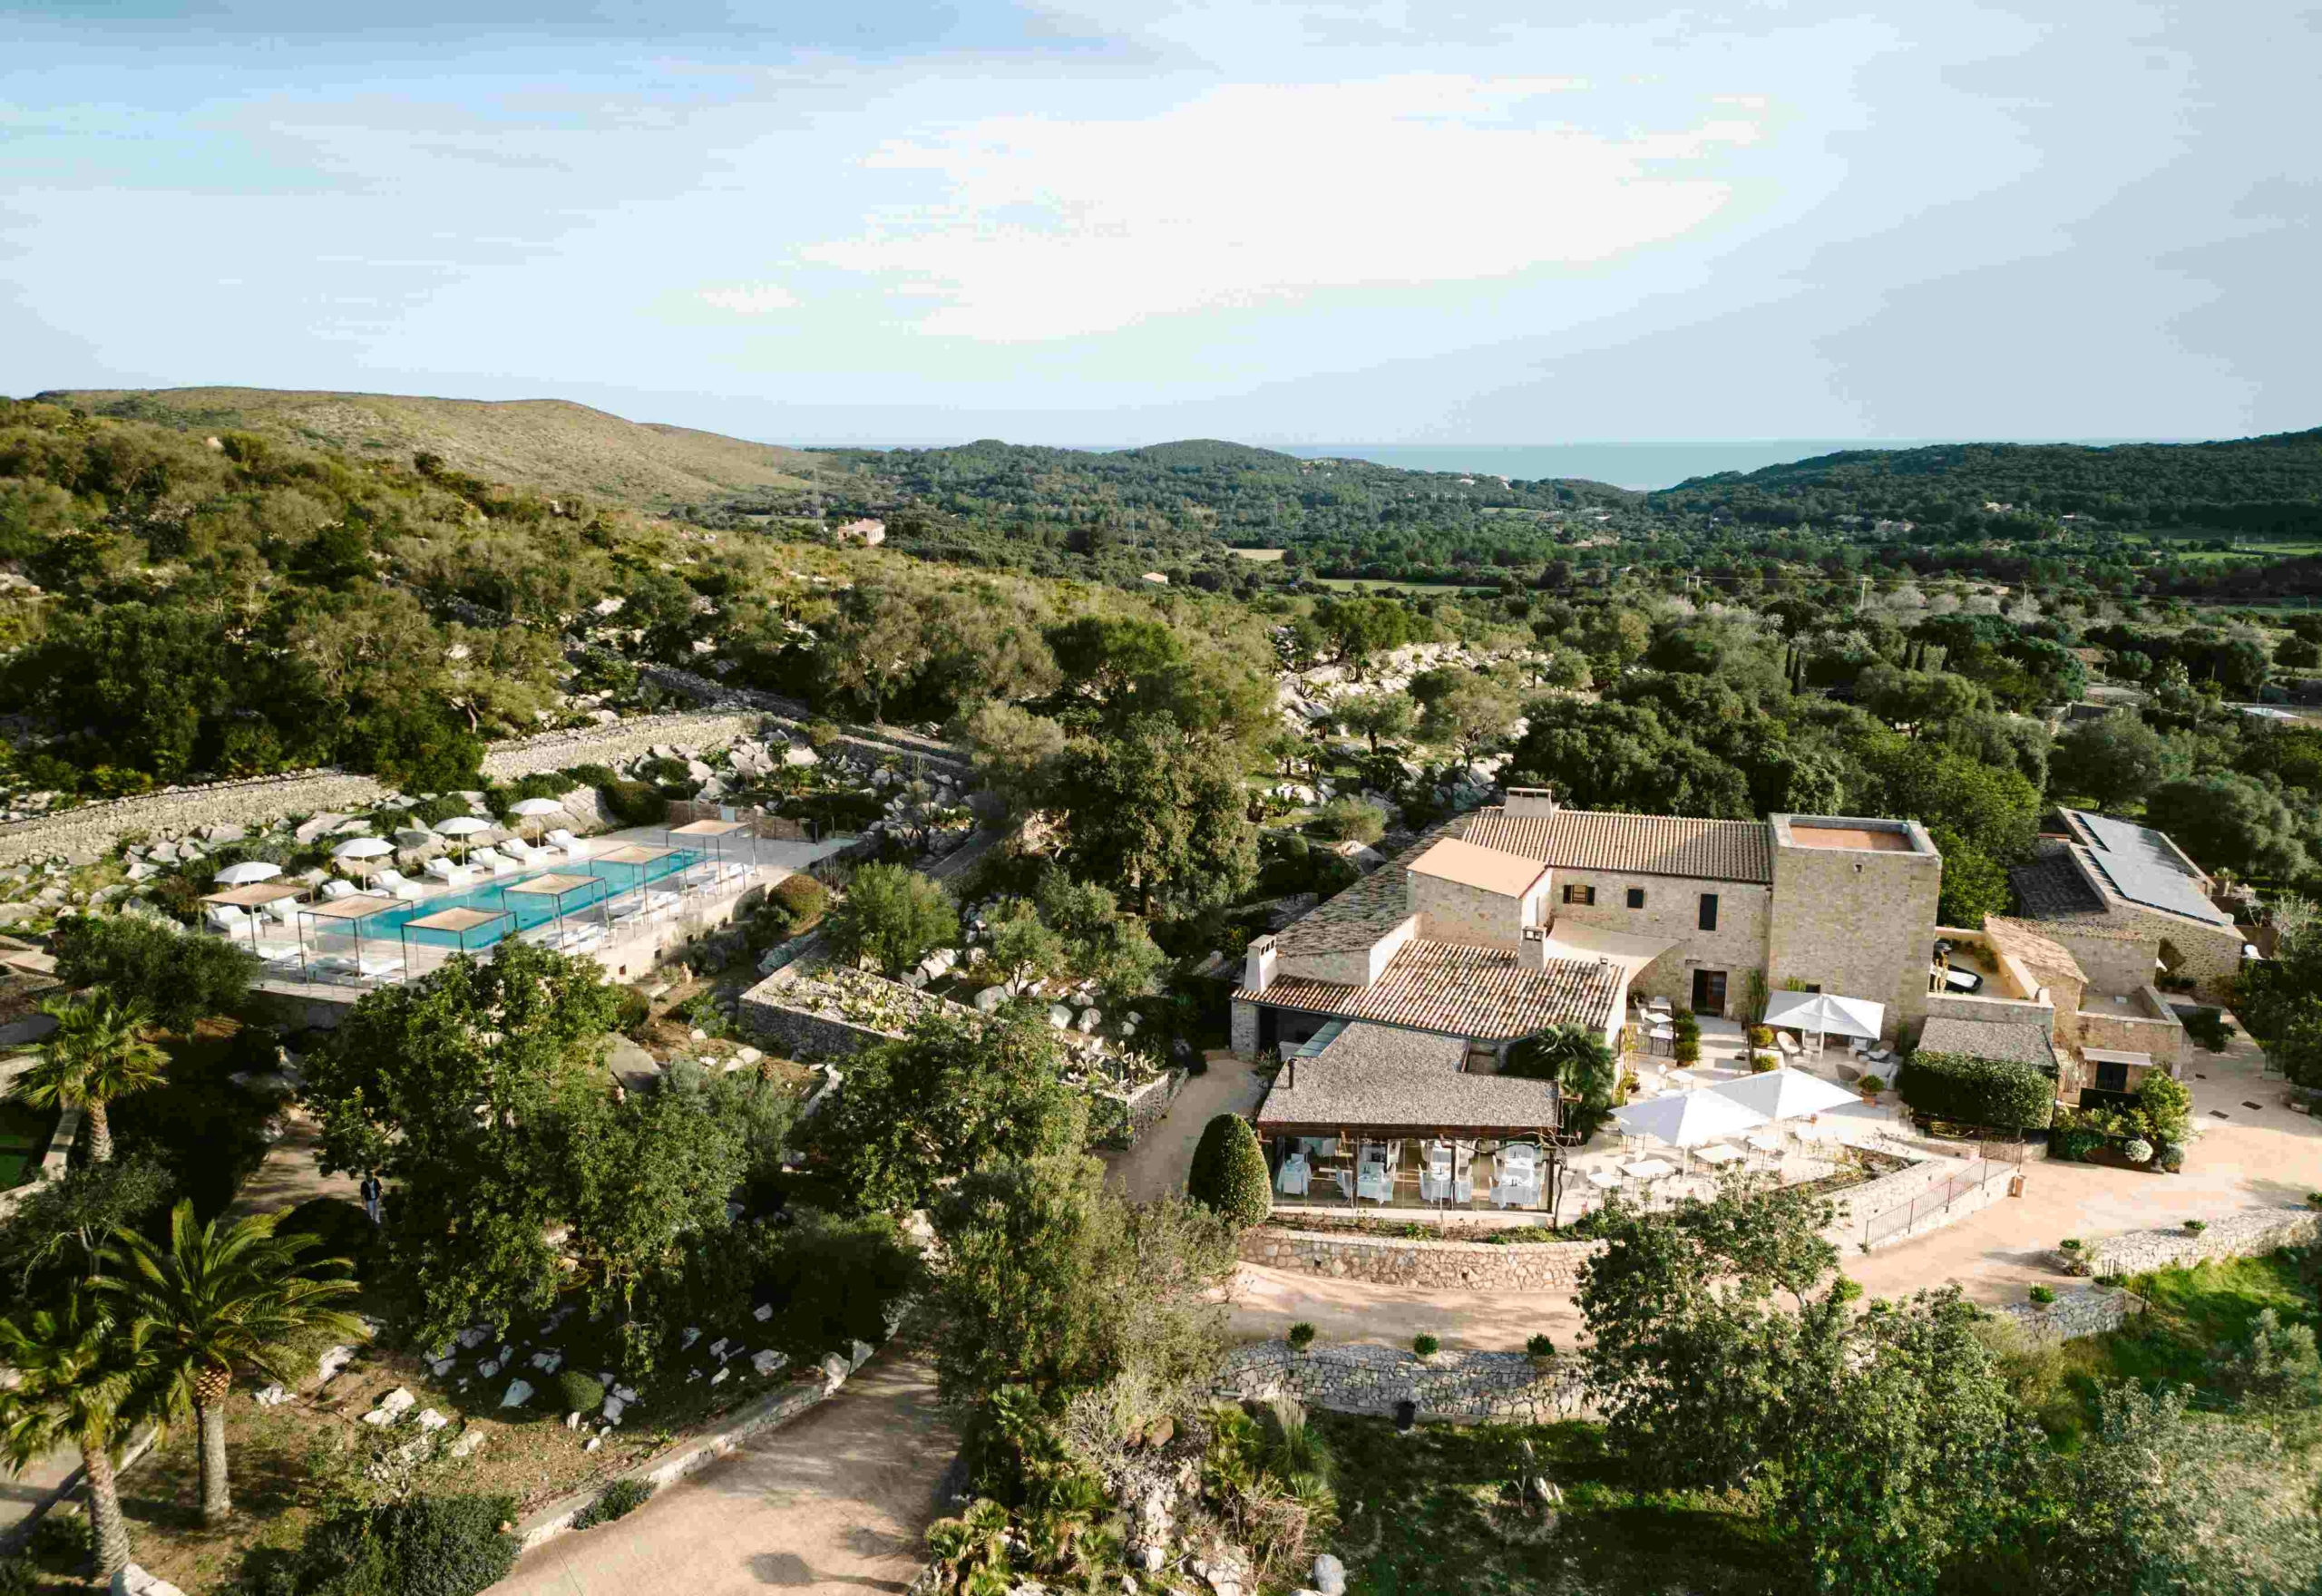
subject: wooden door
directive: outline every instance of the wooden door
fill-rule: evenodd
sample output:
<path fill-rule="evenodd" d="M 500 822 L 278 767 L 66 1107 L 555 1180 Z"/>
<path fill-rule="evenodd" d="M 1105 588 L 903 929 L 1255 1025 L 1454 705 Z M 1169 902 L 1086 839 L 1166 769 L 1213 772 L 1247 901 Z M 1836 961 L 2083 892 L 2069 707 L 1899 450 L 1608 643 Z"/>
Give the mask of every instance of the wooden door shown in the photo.
<path fill-rule="evenodd" d="M 1692 1007 L 1698 1016 L 1722 1017 L 1726 1000 L 1727 971 L 1697 970 L 1693 973 Z"/>

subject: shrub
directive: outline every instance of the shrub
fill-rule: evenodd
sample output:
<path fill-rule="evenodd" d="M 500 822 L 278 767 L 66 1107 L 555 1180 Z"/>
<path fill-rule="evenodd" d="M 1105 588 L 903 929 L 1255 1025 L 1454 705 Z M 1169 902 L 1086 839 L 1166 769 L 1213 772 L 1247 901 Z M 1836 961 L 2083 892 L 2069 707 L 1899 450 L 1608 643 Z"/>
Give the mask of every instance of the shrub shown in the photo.
<path fill-rule="evenodd" d="M 293 1558 L 292 1591 L 320 1596 L 474 1596 L 508 1574 L 520 1552 L 516 1539 L 499 1531 L 518 1513 L 518 1503 L 511 1496 L 415 1496 L 374 1508 L 341 1511 L 312 1528 L 300 1552 Z"/>
<path fill-rule="evenodd" d="M 617 779 L 599 788 L 606 810 L 619 827 L 656 826 L 667 819 L 668 799 L 659 790 L 645 783 Z"/>
<path fill-rule="evenodd" d="M 1526 1349 L 1528 1356 L 1537 1358 L 1550 1358 L 1555 1354 L 1553 1339 L 1546 1333 L 1535 1333 L 1527 1338 Z"/>
<path fill-rule="evenodd" d="M 607 1396 L 603 1383 L 592 1376 L 576 1369 L 562 1368 L 549 1382 L 556 1398 L 556 1411 L 564 1414 L 579 1413 L 592 1414 L 600 1410 Z"/>
<path fill-rule="evenodd" d="M 623 986 L 615 988 L 617 1010 L 611 1027 L 616 1031 L 634 1036 L 650 1021 L 652 1006 L 644 994 L 633 988 Z"/>
<path fill-rule="evenodd" d="M 1833 1289 L 1839 1301 L 1849 1303 L 1859 1299 L 1864 1293 L 1864 1289 L 1859 1280 L 1842 1275 L 1835 1280 Z"/>
<path fill-rule="evenodd" d="M 771 896 L 787 913 L 794 926 L 803 927 L 819 919 L 826 910 L 829 900 L 828 890 L 815 877 L 801 872 L 786 877 L 772 888 Z"/>
<path fill-rule="evenodd" d="M 1208 1122 L 1195 1149 L 1188 1174 L 1187 1195 L 1211 1208 L 1238 1229 L 1262 1222 L 1272 1210 L 1269 1172 L 1254 1130 L 1245 1120 L 1234 1114 L 1220 1114 Z"/>
<path fill-rule="evenodd" d="M 2084 1242 L 2079 1238 L 2066 1238 L 2059 1243 L 2060 1250 L 2069 1253 L 2078 1253 L 2083 1250 Z"/>
<path fill-rule="evenodd" d="M 40 1581 L 39 1572 L 34 1564 L 19 1557 L 0 1555 L 0 1596 L 35 1596 Z"/>
<path fill-rule="evenodd" d="M 2148 1073 L 2138 1090 L 2139 1109 L 2154 1141 L 2164 1143 L 2184 1142 L 2189 1134 L 2192 1112 L 2190 1091 L 2181 1082 L 2157 1069 Z"/>
<path fill-rule="evenodd" d="M 1412 1342 L 1412 1351 L 1420 1358 L 1431 1357 L 1439 1350 L 1440 1344 L 1439 1338 L 1431 1333 L 1422 1332 L 1415 1336 Z"/>
<path fill-rule="evenodd" d="M 1309 824 L 1316 834 L 1333 841 L 1374 843 L 1385 834 L 1385 815 L 1377 805 L 1351 798 L 1335 798 L 1319 807 Z"/>
<path fill-rule="evenodd" d="M 2095 1277 L 2092 1282 L 2095 1289 L 2108 1290 L 2117 1289 L 2120 1284 L 2120 1277 L 2116 1275 L 2104 1275 Z"/>
<path fill-rule="evenodd" d="M 776 1308 L 775 1335 L 795 1353 L 814 1353 L 856 1339 L 876 1346 L 885 1338 L 888 1316 L 897 1299 L 919 1287 L 922 1275 L 921 1254 L 890 1216 L 879 1213 L 848 1220 L 811 1212 L 786 1228 L 760 1231 L 748 1262 L 750 1294 Z"/>
<path fill-rule="evenodd" d="M 597 1499 L 574 1518 L 572 1527 L 577 1531 L 620 1519 L 644 1504 L 655 1493 L 651 1482 L 623 1477 L 610 1483 Z"/>
<path fill-rule="evenodd" d="M 2307 1194 L 2307 1201 L 2309 1206 L 2318 1209 L 2322 1209 L 2322 1192 L 2311 1192 Z"/>
<path fill-rule="evenodd" d="M 1925 1116 L 2005 1128 L 2046 1128 L 2054 1114 L 2054 1084 L 2036 1067 L 2019 1062 L 1923 1049 L 1913 1055 L 1902 1073 L 1899 1088 L 1905 1103 Z"/>
<path fill-rule="evenodd" d="M 2154 1156 L 2155 1150 L 2151 1143 L 2140 1137 L 2131 1139 L 2124 1143 L 2122 1149 L 2123 1155 L 2132 1163 L 2141 1165 L 2151 1162 Z"/>
<path fill-rule="evenodd" d="M 940 884 L 899 864 L 867 864 L 856 872 L 843 900 L 826 916 L 827 935 L 834 951 L 842 961 L 852 963 L 868 956 L 889 976 L 900 976 L 936 948 L 955 943 L 960 933 L 957 910 Z"/>
<path fill-rule="evenodd" d="M 2044 1307 L 2054 1303 L 2056 1299 L 2054 1291 L 2047 1286 L 2035 1284 L 2030 1288 L 2027 1294 L 2030 1301 L 2036 1305 Z"/>
<path fill-rule="evenodd" d="M 35 1557 L 54 1562 L 68 1562 L 79 1567 L 93 1554 L 93 1526 L 85 1513 L 53 1513 L 42 1518 L 32 1534 L 31 1549 Z"/>
<path fill-rule="evenodd" d="M 1751 1068 L 1753 1073 L 1771 1073 L 1780 1067 L 1780 1059 L 1775 1054 L 1765 1052 L 1753 1052 L 1751 1056 Z"/>
<path fill-rule="evenodd" d="M 1771 1048 L 1775 1045 L 1772 1028 L 1761 1024 L 1751 1026 L 1748 1031 L 1748 1043 L 1753 1048 Z"/>
<path fill-rule="evenodd" d="M 2157 1154 L 2157 1163 L 2165 1173 L 2176 1173 L 2182 1169 L 2186 1150 L 2181 1143 L 2169 1142 L 2161 1144 Z"/>
<path fill-rule="evenodd" d="M 2179 1013 L 2179 1017 L 2185 1032 L 2200 1046 L 2212 1053 L 2223 1053 L 2229 1045 L 2229 1033 L 2220 1010 L 2208 1007 L 2188 1007 Z"/>
<path fill-rule="evenodd" d="M 2205 1231 L 2208 1226 L 2206 1221 L 2199 1219 L 2190 1219 L 2184 1221 L 2184 1230 L 2190 1234 L 2197 1235 Z"/>
<path fill-rule="evenodd" d="M 1874 1073 L 1863 1075 L 1859 1084 L 1860 1090 L 1867 1095 L 1875 1095 L 1886 1090 L 1887 1083 L 1883 1077 Z"/>
<path fill-rule="evenodd" d="M 1300 1321 L 1293 1325 L 1288 1331 L 1287 1339 L 1293 1350 L 1303 1351 L 1315 1340 L 1318 1332 L 1315 1326 L 1309 1322 Z"/>

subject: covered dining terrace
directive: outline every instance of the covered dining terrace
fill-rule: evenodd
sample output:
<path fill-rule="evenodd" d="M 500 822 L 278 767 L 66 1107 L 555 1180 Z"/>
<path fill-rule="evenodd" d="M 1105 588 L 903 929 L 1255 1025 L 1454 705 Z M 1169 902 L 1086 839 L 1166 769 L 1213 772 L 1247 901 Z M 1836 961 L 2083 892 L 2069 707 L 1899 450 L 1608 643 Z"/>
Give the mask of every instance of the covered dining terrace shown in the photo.
<path fill-rule="evenodd" d="M 1554 1083 L 1467 1070 L 1467 1039 L 1368 1022 L 1333 1021 L 1286 1060 L 1254 1121 L 1273 1181 L 1277 1212 L 1359 1209 L 1461 1210 L 1535 1223 L 1552 1211 L 1559 1194 L 1558 1094 Z"/>

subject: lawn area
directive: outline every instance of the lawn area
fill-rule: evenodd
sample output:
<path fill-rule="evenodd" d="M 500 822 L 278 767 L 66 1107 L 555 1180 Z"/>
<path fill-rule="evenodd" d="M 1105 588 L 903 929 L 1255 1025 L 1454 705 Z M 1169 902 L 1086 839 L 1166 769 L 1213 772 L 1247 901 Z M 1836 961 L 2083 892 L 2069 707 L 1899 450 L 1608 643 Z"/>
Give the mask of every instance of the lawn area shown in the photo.
<path fill-rule="evenodd" d="M 1331 1549 L 1345 1562 L 1353 1596 L 1481 1596 L 1489 1592 L 1619 1596 L 1640 1592 L 1757 1593 L 1797 1589 L 1796 1572 L 1765 1527 L 1740 1500 L 1689 1493 L 1638 1496 L 1619 1484 L 1595 1425 L 1576 1422 L 1546 1426 L 1423 1425 L 1403 1436 L 1387 1421 L 1317 1413 L 1312 1420 L 1335 1451 L 1343 1524 L 1332 1536 Z M 1553 1534 L 1516 1503 L 1511 1483 L 1525 1474 L 1546 1474 L 1566 1495 L 1561 1522 Z"/>
<path fill-rule="evenodd" d="M 1267 549 L 1236 548 L 1232 551 L 1238 557 L 1249 560 L 1264 563 L 1281 562 L 1284 558 L 1287 550 L 1278 548 Z"/>
<path fill-rule="evenodd" d="M 2315 1322 L 2314 1300 L 2300 1289 L 2296 1263 L 2283 1251 L 2263 1257 L 2221 1260 L 2134 1277 L 2125 1284 L 2151 1306 L 2117 1332 L 2063 1343 L 2053 1352 L 2025 1360 L 2038 1367 L 2046 1395 L 2032 1398 L 2042 1426 L 2066 1449 L 2073 1447 L 2094 1416 L 2099 1382 L 2127 1378 L 2191 1387 L 2197 1406 L 2220 1406 L 2211 1377 L 2213 1359 L 2246 1340 L 2258 1314 L 2271 1307 L 2284 1323 Z"/>
<path fill-rule="evenodd" d="M 1496 584 L 1468 584 L 1402 582 L 1366 579 L 1319 579 L 1320 585 L 1336 591 L 1355 591 L 1421 596 L 1429 594 L 1496 593 L 1499 590 Z"/>

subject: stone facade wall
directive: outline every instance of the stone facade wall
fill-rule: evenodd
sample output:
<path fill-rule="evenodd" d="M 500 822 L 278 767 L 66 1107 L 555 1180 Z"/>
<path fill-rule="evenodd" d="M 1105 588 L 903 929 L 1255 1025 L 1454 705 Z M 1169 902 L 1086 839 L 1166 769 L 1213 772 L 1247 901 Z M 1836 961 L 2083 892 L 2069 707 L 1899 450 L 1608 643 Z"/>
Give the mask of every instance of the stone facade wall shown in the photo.
<path fill-rule="evenodd" d="M 2088 978 L 2083 1004 L 2096 994 L 2127 992 L 2151 981 L 2158 943 L 2130 933 L 2135 929 L 2111 920 L 2088 922 L 2039 922 L 2039 932 L 2070 950 Z"/>
<path fill-rule="evenodd" d="M 1409 906 L 1421 916 L 1421 935 L 1443 942 L 1511 949 L 1518 944 L 1523 925 L 1522 899 L 1414 871 L 1408 875 Z"/>
<path fill-rule="evenodd" d="M 1921 829 L 1911 826 L 1912 852 L 1805 847 L 1785 842 L 1785 819 L 1775 822 L 1773 924 L 1769 963 L 1770 985 L 1800 978 L 1826 992 L 1870 999 L 1886 1005 L 1884 1035 L 1890 1039 L 1927 1012 L 1927 968 L 1934 937 L 1943 863 Z M 1881 830 L 1889 822 L 1859 822 Z"/>
<path fill-rule="evenodd" d="M 2150 931 L 2158 941 L 2165 940 L 2178 956 L 2171 968 L 2174 974 L 2193 978 L 2200 995 L 2212 1001 L 2222 999 L 2239 968 L 2244 938 L 2237 927 L 2214 927 L 2158 914 L 2142 912 L 2136 916 L 2141 928 Z M 2149 966 L 2144 978 L 2150 980 Z"/>
<path fill-rule="evenodd" d="M 2173 1066 L 2180 1058 L 2184 1036 L 2182 1026 L 2158 990 L 2147 985 L 2132 995 L 2131 1004 L 2115 1005 L 2100 994 L 2087 1000 L 2092 1006 L 2076 1015 L 2077 1039 L 2080 1046 L 2149 1053 L 2157 1066 Z"/>
<path fill-rule="evenodd" d="M 2322 1213 L 2298 1206 L 2240 1211 L 2212 1221 L 2198 1235 L 2181 1229 L 2138 1231 L 2093 1242 L 2088 1254 L 2092 1271 L 2100 1275 L 2128 1275 L 2166 1268 L 2192 1265 L 2207 1260 L 2263 1255 L 2283 1247 L 2312 1244 L 2322 1232 Z"/>
<path fill-rule="evenodd" d="M 1238 1256 L 1251 1263 L 1378 1284 L 1437 1289 L 1577 1289 L 1581 1265 L 1603 1249 L 1600 1242 L 1527 1242 L 1503 1244 L 1408 1239 L 1257 1227 L 1242 1233 Z"/>
<path fill-rule="evenodd" d="M 1254 1002 L 1236 1000 L 1231 1003 L 1230 1048 L 1236 1056 L 1246 1059 L 1255 1057 L 1259 1047 L 1260 1026 L 1260 1006 Z"/>
<path fill-rule="evenodd" d="M 2053 1038 L 2057 1038 L 2056 1010 L 2054 1004 L 2043 1004 L 2027 1000 L 1930 991 L 1926 997 L 1921 1021 L 1942 1017 L 1986 1022 L 2035 1026 Z"/>
<path fill-rule="evenodd" d="M 1424 1360 L 1407 1351 L 1369 1345 L 1316 1347 L 1302 1353 L 1274 1340 L 1234 1348 L 1216 1378 L 1215 1394 L 1227 1400 L 1266 1402 L 1287 1395 L 1311 1408 L 1389 1417 L 1400 1401 L 1412 1401 L 1421 1420 L 1543 1424 L 1595 1415 L 1579 1360 L 1568 1358 L 1534 1359 L 1521 1353 L 1447 1350 Z"/>
<path fill-rule="evenodd" d="M 1633 992 L 1689 1005 L 1693 998 L 1693 972 L 1697 968 L 1727 971 L 1727 1010 L 1737 1015 L 1746 998 L 1748 973 L 1767 969 L 1771 893 L 1763 884 L 1560 869 L 1555 871 L 1548 902 L 1553 919 L 1641 936 L 1674 939 L 1678 945 L 1637 972 L 1631 985 Z M 1709 932 L 1699 929 L 1700 899 L 1704 892 L 1718 895 L 1718 929 Z M 1566 885 L 1594 888 L 1594 904 L 1568 904 L 1563 900 Z M 1632 910 L 1625 907 L 1631 888 L 1644 891 L 1644 907 Z"/>
<path fill-rule="evenodd" d="M 2123 1327 L 2132 1316 L 2144 1311 L 2148 1304 L 2136 1295 L 2121 1289 L 2087 1288 L 2059 1292 L 2055 1302 L 2044 1306 L 2027 1302 L 2007 1305 L 1993 1310 L 2002 1319 L 2017 1325 L 2035 1345 L 2100 1335 Z"/>

